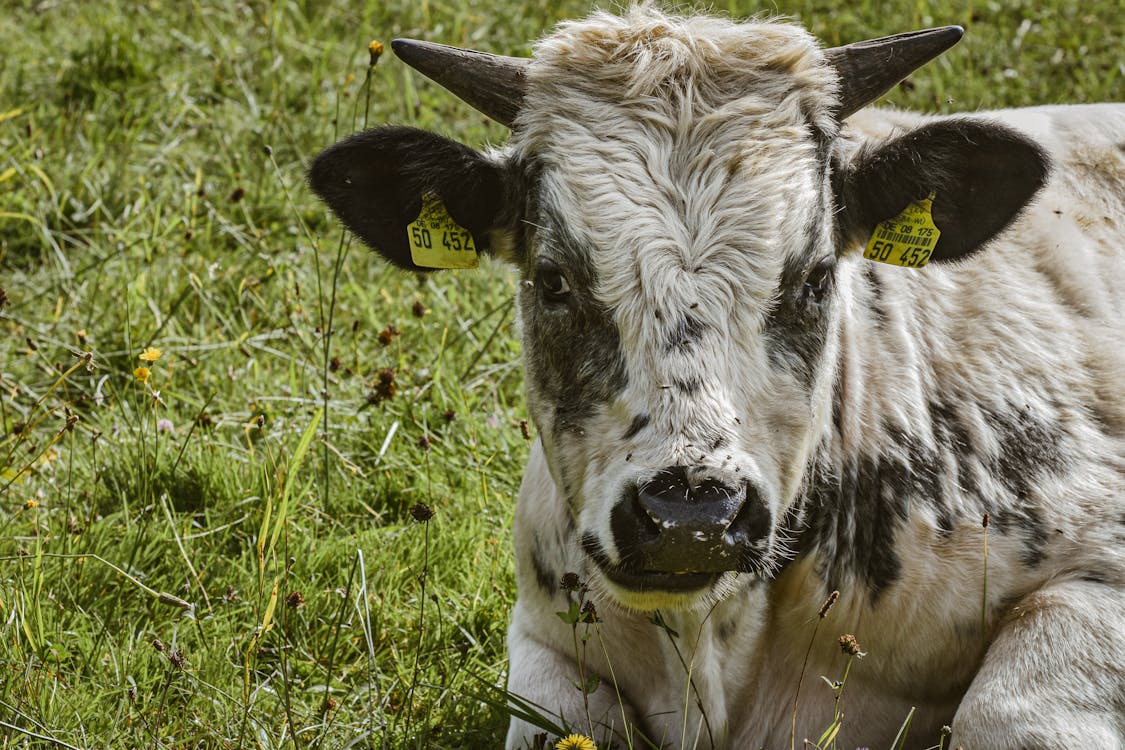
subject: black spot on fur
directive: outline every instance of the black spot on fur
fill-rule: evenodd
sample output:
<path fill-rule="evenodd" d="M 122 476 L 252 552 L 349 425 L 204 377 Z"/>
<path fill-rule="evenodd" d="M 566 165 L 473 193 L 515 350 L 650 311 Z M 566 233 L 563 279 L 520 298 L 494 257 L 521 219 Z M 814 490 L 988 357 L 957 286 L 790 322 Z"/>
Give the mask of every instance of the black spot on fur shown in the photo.
<path fill-rule="evenodd" d="M 1027 500 L 1034 481 L 1043 472 L 1057 472 L 1066 468 L 1067 462 L 1061 450 L 1061 444 L 1064 437 L 1061 427 L 1034 414 L 1027 407 L 1005 411 L 985 411 L 990 425 L 995 432 L 1001 449 L 992 464 L 992 469 L 1019 502 Z"/>
<path fill-rule="evenodd" d="M 559 578 L 543 559 L 543 555 L 541 541 L 537 533 L 533 539 L 531 551 L 531 561 L 537 583 L 543 593 L 549 597 L 554 595 Z"/>
<path fill-rule="evenodd" d="M 672 352 L 687 353 L 699 341 L 706 329 L 705 325 L 694 316 L 686 313 L 669 335 L 665 347 L 666 352 Z"/>
<path fill-rule="evenodd" d="M 633 420 L 629 428 L 623 436 L 623 440 L 629 440 L 635 436 L 650 423 L 650 416 L 647 414 L 638 414 Z"/>
<path fill-rule="evenodd" d="M 1022 560 L 1026 565 L 1036 566 L 1045 558 L 1048 532 L 1040 513 L 1035 506 L 1031 494 L 1036 483 L 1045 473 L 1056 473 L 1065 470 L 1069 463 L 1063 451 L 1064 433 L 1060 425 L 1036 415 L 1026 408 L 986 412 L 989 424 L 994 431 L 1000 448 L 998 454 L 989 462 L 990 470 L 1012 494 L 1010 506 L 992 511 L 1000 531 L 1018 530 L 1023 536 L 1025 547 Z"/>
<path fill-rule="evenodd" d="M 690 378 L 686 379 L 674 379 L 672 384 L 678 392 L 688 396 L 693 395 L 701 389 L 703 383 L 701 379 L 695 378 Z"/>
<path fill-rule="evenodd" d="M 1079 575 L 1078 580 L 1085 582 L 1099 584 L 1105 584 L 1109 583 L 1109 577 L 1104 572 L 1098 571 L 1086 571 Z"/>
<path fill-rule="evenodd" d="M 733 623 L 729 621 L 721 621 L 716 629 L 716 635 L 721 645 L 727 646 L 735 633 L 735 627 Z"/>
<path fill-rule="evenodd" d="M 883 286 L 878 274 L 876 265 L 872 262 L 865 265 L 863 271 L 863 276 L 870 293 L 870 304 L 869 309 L 871 314 L 870 318 L 878 329 L 885 325 L 887 314 L 885 307 Z"/>
<path fill-rule="evenodd" d="M 590 240 L 574 234 L 566 222 L 552 207 L 542 205 L 537 216 L 528 222 L 526 261 L 523 267 L 525 279 L 531 279 L 536 256 L 548 256 L 562 268 L 571 286 L 571 292 L 563 305 L 544 305 L 534 287 L 520 285 L 519 300 L 523 322 L 523 336 L 529 388 L 536 396 L 531 405 L 554 408 L 554 429 L 560 432 L 581 433 L 587 418 L 603 404 L 621 392 L 627 381 L 619 333 L 611 314 L 593 295 L 596 280 Z"/>
<path fill-rule="evenodd" d="M 1031 567 L 1041 564 L 1048 554 L 1049 527 L 1033 496 L 1034 488 L 1046 474 L 1062 472 L 1069 466 L 1063 429 L 1048 416 L 1007 405 L 990 409 L 950 394 L 950 402 L 934 399 L 928 403 L 933 439 L 927 440 L 895 427 L 884 427 L 874 438 L 883 449 L 879 454 L 858 456 L 839 466 L 830 465 L 822 450 L 808 477 L 802 511 L 807 518 L 799 547 L 818 550 L 823 557 L 823 575 L 828 588 L 842 588 L 850 577 L 864 581 L 873 599 L 900 574 L 901 563 L 894 542 L 896 531 L 915 509 L 928 508 L 936 514 L 938 531 L 947 536 L 960 526 L 979 527 L 982 513 L 989 512 L 993 532 L 1022 538 L 1021 564 Z M 989 443 L 997 447 L 986 450 L 968 425 L 982 417 L 991 433 Z M 981 471 L 997 480 L 1007 492 L 997 495 L 994 484 L 985 484 Z M 839 404 L 833 412 L 834 428 L 841 429 Z M 947 492 L 956 492 L 956 502 Z"/>
<path fill-rule="evenodd" d="M 824 284 L 826 292 L 819 301 L 811 299 L 806 288 L 806 269 L 804 260 L 796 261 L 791 260 L 785 264 L 779 284 L 777 300 L 767 317 L 764 329 L 764 342 L 772 365 L 792 371 L 803 384 L 810 387 L 823 361 L 822 353 L 827 339 L 828 310 L 833 303 L 832 270 Z"/>
<path fill-rule="evenodd" d="M 940 463 L 934 470 L 949 474 L 954 487 L 958 487 L 963 495 L 979 496 L 979 484 L 975 469 L 979 462 L 971 436 L 954 405 L 938 400 L 930 400 L 929 411 L 934 440 L 941 453 L 936 458 Z M 956 520 L 945 497 L 938 495 L 934 500 L 938 516 L 939 527 L 946 536 L 954 530 Z"/>
<path fill-rule="evenodd" d="M 859 578 L 866 584 L 872 602 L 877 601 L 880 593 L 900 577 L 901 564 L 895 543 L 896 532 L 907 517 L 910 503 L 939 495 L 940 486 L 933 468 L 935 456 L 916 439 L 896 428 L 887 429 L 889 450 L 883 455 L 865 456 L 848 462 L 837 471 L 825 465 L 816 466 L 808 486 L 807 509 L 812 544 L 823 553 L 823 576 L 830 589 L 843 589 L 848 578 Z"/>

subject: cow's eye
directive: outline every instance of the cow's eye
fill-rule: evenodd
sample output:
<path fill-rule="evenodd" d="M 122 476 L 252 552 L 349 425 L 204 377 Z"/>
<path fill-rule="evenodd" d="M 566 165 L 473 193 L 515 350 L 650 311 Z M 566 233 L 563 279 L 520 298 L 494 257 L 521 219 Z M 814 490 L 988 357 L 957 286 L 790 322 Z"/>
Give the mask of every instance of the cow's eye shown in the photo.
<path fill-rule="evenodd" d="M 836 260 L 832 255 L 816 263 L 810 271 L 806 279 L 801 292 L 801 301 L 805 303 L 812 302 L 819 303 L 823 301 L 829 291 Z"/>
<path fill-rule="evenodd" d="M 561 268 L 551 260 L 541 257 L 537 262 L 535 283 L 548 302 L 559 302 L 564 300 L 570 292 L 570 285 Z"/>

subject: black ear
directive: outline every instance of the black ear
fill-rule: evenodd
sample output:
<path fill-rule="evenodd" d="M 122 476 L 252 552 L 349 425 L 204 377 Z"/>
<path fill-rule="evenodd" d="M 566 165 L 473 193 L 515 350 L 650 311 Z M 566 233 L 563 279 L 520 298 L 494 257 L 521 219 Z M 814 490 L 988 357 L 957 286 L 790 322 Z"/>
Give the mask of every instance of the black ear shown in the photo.
<path fill-rule="evenodd" d="M 386 126 L 354 134 L 330 147 L 315 157 L 308 171 L 309 184 L 351 231 L 394 264 L 407 269 L 426 271 L 412 262 L 407 226 L 419 216 L 423 194 L 436 193 L 454 220 L 472 233 L 476 248 L 489 252 L 490 231 L 497 227 L 504 201 L 503 168 L 480 153 L 464 145 L 429 132 L 411 128 Z"/>
<path fill-rule="evenodd" d="M 951 119 L 926 125 L 888 142 L 862 151 L 851 164 L 838 171 L 834 181 L 841 233 L 845 248 L 866 242 L 879 222 L 898 216 L 909 203 L 933 195 L 932 214 L 940 236 L 930 260 L 946 261 L 964 257 L 974 252 L 1005 228 L 1020 212 L 1045 182 L 1050 168 L 1048 158 L 1038 146 L 1020 134 L 998 124 L 968 119 Z"/>

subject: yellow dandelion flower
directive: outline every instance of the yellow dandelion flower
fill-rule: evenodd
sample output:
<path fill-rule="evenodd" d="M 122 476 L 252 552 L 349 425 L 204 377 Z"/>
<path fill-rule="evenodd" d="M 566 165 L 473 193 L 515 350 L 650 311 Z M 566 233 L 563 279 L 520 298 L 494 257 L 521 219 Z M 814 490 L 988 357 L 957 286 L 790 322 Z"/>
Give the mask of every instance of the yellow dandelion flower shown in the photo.
<path fill-rule="evenodd" d="M 369 54 L 369 65 L 373 67 L 376 65 L 384 50 L 384 45 L 380 42 L 376 40 L 372 40 L 368 46 Z"/>
<path fill-rule="evenodd" d="M 133 372 L 136 379 L 142 383 L 146 383 L 151 374 L 149 368 L 141 366 L 136 368 Z"/>
<path fill-rule="evenodd" d="M 161 357 L 163 353 L 161 349 L 153 347 L 147 347 L 139 356 L 140 360 L 150 363 L 154 362 Z"/>
<path fill-rule="evenodd" d="M 38 506 L 40 504 L 36 500 L 32 499 L 28 499 L 25 503 L 25 509 L 32 509 Z"/>
<path fill-rule="evenodd" d="M 592 739 L 584 735 L 576 734 L 571 734 L 559 740 L 555 746 L 556 750 L 597 750 L 597 746 Z"/>

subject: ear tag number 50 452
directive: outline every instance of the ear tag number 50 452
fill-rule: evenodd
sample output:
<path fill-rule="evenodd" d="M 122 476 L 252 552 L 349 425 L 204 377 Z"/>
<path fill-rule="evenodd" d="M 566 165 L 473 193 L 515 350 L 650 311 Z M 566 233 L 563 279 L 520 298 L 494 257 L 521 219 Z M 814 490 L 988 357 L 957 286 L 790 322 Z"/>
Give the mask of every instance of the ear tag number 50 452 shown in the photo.
<path fill-rule="evenodd" d="M 867 259 L 905 267 L 920 268 L 928 263 L 940 236 L 940 231 L 933 222 L 932 211 L 933 193 L 928 198 L 911 202 L 897 217 L 886 220 L 877 225 L 865 248 L 863 256 Z"/>
<path fill-rule="evenodd" d="M 407 237 L 413 263 L 419 267 L 441 269 L 475 268 L 478 264 L 477 250 L 471 233 L 455 221 L 436 194 L 427 192 L 422 198 L 422 206 L 418 217 L 407 226 Z"/>

